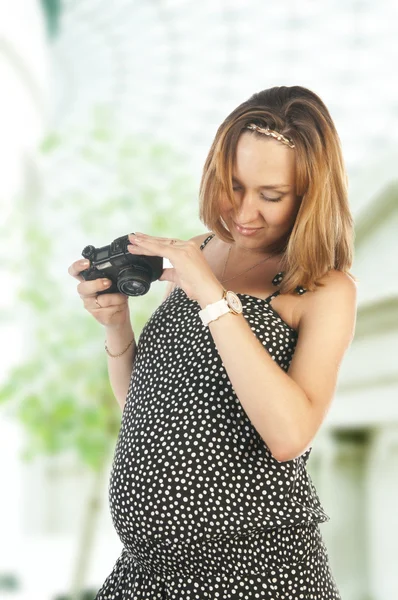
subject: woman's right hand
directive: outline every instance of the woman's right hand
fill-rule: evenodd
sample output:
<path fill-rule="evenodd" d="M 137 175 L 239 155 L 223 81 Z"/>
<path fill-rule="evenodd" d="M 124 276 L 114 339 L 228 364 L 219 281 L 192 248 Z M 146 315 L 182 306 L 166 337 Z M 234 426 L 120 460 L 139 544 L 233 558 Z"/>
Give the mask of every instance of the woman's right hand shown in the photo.
<path fill-rule="evenodd" d="M 83 259 L 73 262 L 68 269 L 68 273 L 73 277 L 78 280 L 77 290 L 83 302 L 85 309 L 102 325 L 109 328 L 118 328 L 128 322 L 130 317 L 128 302 L 128 296 L 121 293 L 102 294 L 97 298 L 98 292 L 103 290 L 110 286 L 112 282 L 108 279 L 98 279 L 86 282 L 80 273 L 90 265 Z M 97 306 L 96 299 L 101 306 Z"/>

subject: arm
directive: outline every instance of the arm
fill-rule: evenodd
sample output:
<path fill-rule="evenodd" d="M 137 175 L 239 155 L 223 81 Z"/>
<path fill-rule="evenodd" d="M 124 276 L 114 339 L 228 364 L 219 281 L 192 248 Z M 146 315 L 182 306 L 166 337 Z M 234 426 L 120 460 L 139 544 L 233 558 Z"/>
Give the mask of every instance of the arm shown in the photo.
<path fill-rule="evenodd" d="M 108 374 L 113 392 L 123 412 L 131 378 L 134 360 L 137 347 L 135 340 L 131 347 L 121 357 L 113 358 L 107 355 Z M 134 335 L 130 320 L 128 322 L 118 327 L 106 327 L 106 339 L 109 350 L 112 354 L 116 354 L 122 351 L 132 339 Z M 163 302 L 172 291 L 175 285 L 173 282 L 168 282 L 167 287 Z"/>
<path fill-rule="evenodd" d="M 130 382 L 136 350 L 136 344 L 135 340 L 128 350 L 121 357 L 113 358 L 107 355 L 107 360 L 109 379 L 114 394 L 123 412 Z M 124 324 L 116 327 L 106 327 L 106 341 L 108 349 L 113 355 L 123 351 L 131 340 L 134 335 L 130 320 Z"/>
<path fill-rule="evenodd" d="M 287 373 L 275 362 L 251 330 L 243 315 L 227 314 L 209 324 L 209 328 L 233 387 L 248 417 L 269 448 L 274 457 L 280 462 L 291 460 L 302 454 L 309 446 L 327 413 L 334 395 L 340 363 L 354 335 L 356 312 L 356 285 L 348 275 L 334 270 L 322 279 L 325 286 L 303 296 L 303 307 L 300 321 L 299 336 L 294 355 Z M 202 308 L 222 297 L 221 285 L 204 291 L 199 301 Z"/>

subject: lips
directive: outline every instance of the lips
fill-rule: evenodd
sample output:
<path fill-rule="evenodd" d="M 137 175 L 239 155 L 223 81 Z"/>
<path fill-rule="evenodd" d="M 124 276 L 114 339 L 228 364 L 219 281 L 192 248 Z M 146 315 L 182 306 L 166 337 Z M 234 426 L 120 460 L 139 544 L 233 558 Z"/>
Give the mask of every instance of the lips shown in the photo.
<path fill-rule="evenodd" d="M 244 230 L 251 231 L 255 231 L 261 228 L 251 228 L 245 227 L 237 223 L 235 223 L 238 227 Z"/>
<path fill-rule="evenodd" d="M 236 223 L 235 222 L 235 226 L 237 230 L 237 231 L 243 235 L 256 235 L 254 234 L 262 228 L 243 228 L 239 225 Z"/>

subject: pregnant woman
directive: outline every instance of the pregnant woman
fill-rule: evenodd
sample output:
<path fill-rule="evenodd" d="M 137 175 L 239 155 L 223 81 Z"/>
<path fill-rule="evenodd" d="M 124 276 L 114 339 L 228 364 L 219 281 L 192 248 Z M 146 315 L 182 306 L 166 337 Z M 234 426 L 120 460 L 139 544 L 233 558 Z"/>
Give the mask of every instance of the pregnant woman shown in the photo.
<path fill-rule="evenodd" d="M 109 483 L 109 505 L 114 525 L 124 547 L 95 600 L 309 600 L 341 600 L 319 526 L 328 519 L 306 468 L 314 439 L 330 407 L 336 387 L 339 368 L 354 335 L 356 316 L 356 282 L 350 270 L 353 258 L 353 223 L 347 200 L 347 181 L 338 134 L 326 106 L 314 92 L 299 86 L 282 86 L 260 91 L 238 106 L 220 125 L 205 163 L 200 189 L 200 217 L 207 231 L 189 240 L 162 238 L 136 232 L 129 236 L 131 254 L 166 257 L 171 263 L 159 279 L 169 282 L 165 298 L 146 323 L 136 344 L 130 320 L 128 297 L 121 294 L 96 295 L 108 282 L 83 280 L 79 272 L 88 266 L 82 261 L 73 262 L 68 272 L 79 280 L 78 291 L 87 310 L 105 327 L 110 383 L 123 412 Z"/>

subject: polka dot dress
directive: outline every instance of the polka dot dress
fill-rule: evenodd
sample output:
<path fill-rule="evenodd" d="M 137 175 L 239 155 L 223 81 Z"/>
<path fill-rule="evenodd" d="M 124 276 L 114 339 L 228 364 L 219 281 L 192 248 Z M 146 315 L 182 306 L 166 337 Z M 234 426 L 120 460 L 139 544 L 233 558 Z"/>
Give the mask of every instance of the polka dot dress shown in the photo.
<path fill-rule="evenodd" d="M 235 393 L 209 330 L 199 318 L 200 305 L 177 287 L 149 318 L 140 335 L 131 379 L 114 456 L 109 486 L 109 503 L 114 526 L 123 544 L 122 552 L 97 595 L 95 600 L 300 600 L 341 600 L 318 524 L 330 520 L 322 507 L 306 467 L 311 448 L 298 458 L 283 463 L 276 460 L 249 420 Z M 270 307 L 270 300 L 277 295 L 277 291 L 265 300 L 240 293 L 244 318 L 265 349 L 284 371 L 288 370 L 299 335 Z M 279 285 L 283 274 L 279 272 L 272 283 Z M 212 239 L 213 233 L 203 242 L 201 249 Z M 305 293 L 304 288 L 297 288 L 297 293 Z"/>

